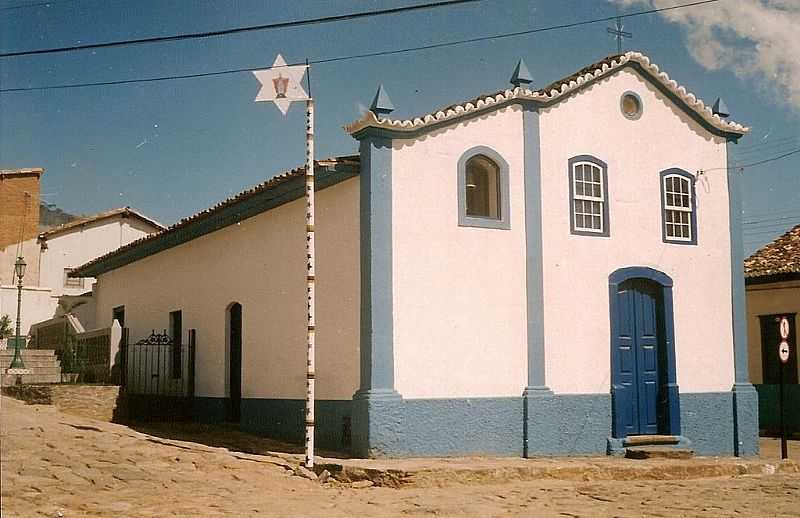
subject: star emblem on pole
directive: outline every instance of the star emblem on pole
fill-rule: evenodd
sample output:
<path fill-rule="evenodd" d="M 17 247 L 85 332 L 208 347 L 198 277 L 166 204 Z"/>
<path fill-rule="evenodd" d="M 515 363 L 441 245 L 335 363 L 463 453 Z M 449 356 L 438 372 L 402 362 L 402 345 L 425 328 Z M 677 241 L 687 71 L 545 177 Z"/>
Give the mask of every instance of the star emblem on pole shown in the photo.
<path fill-rule="evenodd" d="M 288 112 L 291 102 L 308 100 L 309 98 L 301 83 L 308 65 L 288 66 L 282 56 L 278 54 L 271 68 L 252 72 L 261 84 L 261 88 L 255 99 L 256 102 L 273 101 L 284 116 Z"/>

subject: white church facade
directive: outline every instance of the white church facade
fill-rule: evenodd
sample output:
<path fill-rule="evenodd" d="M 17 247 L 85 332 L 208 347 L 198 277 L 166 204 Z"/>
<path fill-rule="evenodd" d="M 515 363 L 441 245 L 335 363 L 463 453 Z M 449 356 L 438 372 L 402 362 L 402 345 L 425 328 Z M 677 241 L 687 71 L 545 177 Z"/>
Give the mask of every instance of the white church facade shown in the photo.
<path fill-rule="evenodd" d="M 728 119 L 723 102 L 708 108 L 639 53 L 611 56 L 545 88 L 533 89 L 523 63 L 513 75 L 513 87 L 410 120 L 391 120 L 391 103 L 381 90 L 366 115 L 346 128 L 360 144 L 359 154 L 317 163 L 317 443 L 322 447 L 347 449 L 360 456 L 495 454 L 532 456 L 620 451 L 628 436 L 668 436 L 702 454 L 757 454 L 757 395 L 748 381 L 738 175 L 728 166 L 729 150 L 748 129 Z M 196 329 L 196 416 L 208 420 L 238 419 L 243 429 L 296 440 L 302 439 L 305 362 L 305 292 L 303 171 L 295 169 L 160 232 L 83 265 L 73 275 L 94 276 L 98 324 L 123 310 L 132 340 L 169 325 L 170 314 L 180 310 L 182 331 Z"/>

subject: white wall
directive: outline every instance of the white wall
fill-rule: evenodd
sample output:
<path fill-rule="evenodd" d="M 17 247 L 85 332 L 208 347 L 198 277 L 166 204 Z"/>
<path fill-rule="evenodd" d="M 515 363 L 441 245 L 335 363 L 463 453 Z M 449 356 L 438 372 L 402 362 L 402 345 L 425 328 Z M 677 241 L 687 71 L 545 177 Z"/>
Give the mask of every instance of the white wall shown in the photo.
<path fill-rule="evenodd" d="M 95 288 L 98 326 L 110 325 L 113 307 L 124 305 L 126 322 L 132 342 L 147 336 L 152 329 L 168 329 L 168 312 L 181 309 L 184 331 L 197 328 L 197 350 L 196 393 L 200 396 L 223 397 L 227 394 L 226 311 L 231 302 L 239 302 L 243 308 L 243 354 L 242 393 L 245 398 L 304 399 L 306 366 L 305 243 L 304 199 L 292 202 L 100 276 Z M 317 287 L 316 295 L 317 395 L 318 399 L 350 399 L 359 386 L 359 179 L 352 178 L 318 192 L 316 217 Z"/>
<path fill-rule="evenodd" d="M 21 335 L 26 336 L 32 324 L 54 317 L 58 299 L 52 296 L 50 289 L 26 286 L 22 290 L 21 329 Z M 16 332 L 16 322 L 18 290 L 16 286 L 5 286 L 0 286 L 0 317 L 7 315 L 11 318 L 12 331 Z"/>
<path fill-rule="evenodd" d="M 674 312 L 678 383 L 682 392 L 730 391 L 734 377 L 730 294 L 730 258 L 728 200 L 725 170 L 711 171 L 697 184 L 698 246 L 662 243 L 659 172 L 675 166 L 690 172 L 727 166 L 724 139 L 710 135 L 631 69 L 626 69 L 541 112 L 542 181 L 545 314 L 546 383 L 557 393 L 607 393 L 610 388 L 610 340 L 608 274 L 627 266 L 647 266 L 664 272 L 674 280 Z M 608 186 L 610 197 L 610 238 L 570 235 L 568 159 L 579 154 L 590 154 L 608 163 Z M 639 120 L 627 120 L 620 111 L 620 95 L 627 90 L 636 92 L 643 100 L 643 114 Z"/>
<path fill-rule="evenodd" d="M 520 396 L 527 382 L 526 292 L 522 111 L 515 105 L 411 140 L 395 140 L 392 152 L 393 290 L 395 373 L 396 390 L 407 398 L 477 397 Z M 492 148 L 506 160 L 510 169 L 510 230 L 458 227 L 457 162 L 464 152 L 478 145 Z"/>
<path fill-rule="evenodd" d="M 153 232 L 153 228 L 135 218 L 123 218 L 121 215 L 78 226 L 47 239 L 47 249 L 41 251 L 41 285 L 52 288 L 54 295 L 78 295 L 91 290 L 94 279 L 84 278 L 83 287 L 64 287 L 64 269 L 76 267 Z"/>

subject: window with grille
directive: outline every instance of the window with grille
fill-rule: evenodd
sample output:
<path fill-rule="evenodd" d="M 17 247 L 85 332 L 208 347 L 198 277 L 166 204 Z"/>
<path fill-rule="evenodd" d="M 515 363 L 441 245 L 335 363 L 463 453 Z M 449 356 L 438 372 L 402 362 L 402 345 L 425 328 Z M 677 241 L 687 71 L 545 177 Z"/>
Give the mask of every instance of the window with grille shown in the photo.
<path fill-rule="evenodd" d="M 665 242 L 696 244 L 696 211 L 693 187 L 693 178 L 687 171 L 673 170 L 662 172 L 661 180 L 663 223 L 663 238 Z"/>
<path fill-rule="evenodd" d="M 84 279 L 80 277 L 69 277 L 69 274 L 72 270 L 72 268 L 64 268 L 64 287 L 69 288 L 84 288 Z"/>
<path fill-rule="evenodd" d="M 570 159 L 570 191 L 571 213 L 571 230 L 573 234 L 608 236 L 608 213 L 606 167 L 605 163 L 592 157 L 584 156 Z"/>

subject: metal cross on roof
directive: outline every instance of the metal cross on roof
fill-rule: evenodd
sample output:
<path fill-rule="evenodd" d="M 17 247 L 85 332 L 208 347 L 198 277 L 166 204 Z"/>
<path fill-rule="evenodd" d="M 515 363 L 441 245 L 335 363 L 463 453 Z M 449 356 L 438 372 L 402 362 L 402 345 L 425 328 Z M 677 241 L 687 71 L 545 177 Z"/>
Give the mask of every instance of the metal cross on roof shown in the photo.
<path fill-rule="evenodd" d="M 624 38 L 633 38 L 632 33 L 623 30 L 622 17 L 616 17 L 616 29 L 611 28 L 607 28 L 607 32 L 613 35 L 617 42 L 617 53 L 620 54 L 622 53 L 622 46 Z"/>

